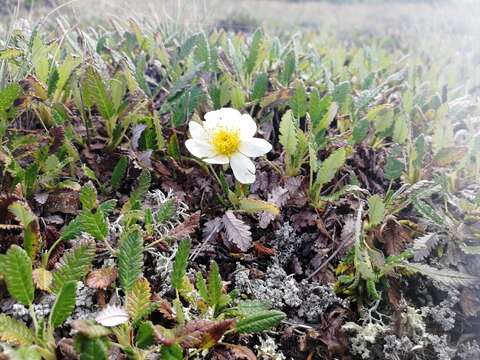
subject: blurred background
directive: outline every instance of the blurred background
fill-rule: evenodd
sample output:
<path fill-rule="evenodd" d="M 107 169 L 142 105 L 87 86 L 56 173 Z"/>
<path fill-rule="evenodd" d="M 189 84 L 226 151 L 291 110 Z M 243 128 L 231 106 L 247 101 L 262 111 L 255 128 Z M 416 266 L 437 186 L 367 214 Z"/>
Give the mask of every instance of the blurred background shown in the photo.
<path fill-rule="evenodd" d="M 60 16 L 67 16 L 78 22 L 91 21 L 102 21 L 116 18 L 135 17 L 146 21 L 160 23 L 170 20 L 193 27 L 203 27 L 220 26 L 239 31 L 255 28 L 261 25 L 273 28 L 285 26 L 298 26 L 334 28 L 336 32 L 369 32 L 382 30 L 386 32 L 440 30 L 446 33 L 478 33 L 480 14 L 480 1 L 476 0 L 257 0 L 144 0 L 138 1 L 122 0 L 0 0 L 0 12 L 4 15 L 3 25 L 7 25 L 5 16 L 14 14 L 18 17 L 35 20 L 51 12 L 54 19 Z"/>

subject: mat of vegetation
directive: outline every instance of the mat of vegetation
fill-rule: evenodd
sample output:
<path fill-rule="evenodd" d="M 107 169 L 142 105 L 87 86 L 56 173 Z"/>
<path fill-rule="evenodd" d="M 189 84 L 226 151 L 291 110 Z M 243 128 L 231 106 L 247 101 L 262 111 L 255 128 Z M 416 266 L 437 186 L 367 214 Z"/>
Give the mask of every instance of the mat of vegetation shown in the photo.
<path fill-rule="evenodd" d="M 321 31 L 232 33 L 221 29 L 196 34 L 169 24 L 156 29 L 131 21 L 80 31 L 60 21 L 56 28 L 17 26 L 0 43 L 0 347 L 2 359 L 152 359 L 479 359 L 480 194 L 480 124 L 479 91 L 470 75 L 479 62 L 478 52 L 454 52 L 439 41 L 423 49 L 399 36 L 384 38 L 367 37 L 349 44 Z"/>

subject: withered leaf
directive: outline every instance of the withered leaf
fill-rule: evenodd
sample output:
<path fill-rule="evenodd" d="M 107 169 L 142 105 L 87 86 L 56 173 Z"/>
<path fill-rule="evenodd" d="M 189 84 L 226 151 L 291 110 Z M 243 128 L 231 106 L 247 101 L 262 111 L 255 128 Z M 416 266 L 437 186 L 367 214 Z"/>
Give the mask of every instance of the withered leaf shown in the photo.
<path fill-rule="evenodd" d="M 37 288 L 43 291 L 50 292 L 50 288 L 53 280 L 53 276 L 51 272 L 43 268 L 38 268 L 34 270 L 33 269 L 32 276 L 33 280 Z"/>
<path fill-rule="evenodd" d="M 243 252 L 247 251 L 252 245 L 252 238 L 250 228 L 250 226 L 246 224 L 241 220 L 235 217 L 234 213 L 229 210 L 224 215 L 222 218 L 222 221 L 224 225 L 227 237 L 226 245 L 230 248 L 237 248 Z"/>
<path fill-rule="evenodd" d="M 116 280 L 117 274 L 117 269 L 114 267 L 106 267 L 108 268 L 103 268 L 95 270 L 89 273 L 86 279 L 86 283 L 88 287 L 93 288 L 100 289 L 104 289 L 108 287 Z"/>
<path fill-rule="evenodd" d="M 178 239 L 184 238 L 195 232 L 199 226 L 200 222 L 200 211 L 198 211 L 188 217 L 180 224 L 170 231 L 169 236 L 173 238 Z"/>
<path fill-rule="evenodd" d="M 408 244 L 412 242 L 412 238 L 410 232 L 407 227 L 401 224 L 393 218 L 390 218 L 384 223 L 380 229 L 379 234 L 379 241 L 385 244 L 386 250 L 387 255 L 398 255 L 406 248 Z"/>
<path fill-rule="evenodd" d="M 199 320 L 195 320 L 188 322 L 177 330 L 175 334 L 176 341 L 185 349 L 192 348 L 197 348 L 206 349 L 215 345 L 225 333 L 228 330 L 234 325 L 236 319 L 229 319 L 221 321 Z"/>
<path fill-rule="evenodd" d="M 224 344 L 224 346 L 229 352 L 232 357 L 231 358 L 231 359 L 236 360 L 256 360 L 257 358 L 253 351 L 248 348 L 248 347 L 240 345 L 232 344 L 227 344 Z"/>

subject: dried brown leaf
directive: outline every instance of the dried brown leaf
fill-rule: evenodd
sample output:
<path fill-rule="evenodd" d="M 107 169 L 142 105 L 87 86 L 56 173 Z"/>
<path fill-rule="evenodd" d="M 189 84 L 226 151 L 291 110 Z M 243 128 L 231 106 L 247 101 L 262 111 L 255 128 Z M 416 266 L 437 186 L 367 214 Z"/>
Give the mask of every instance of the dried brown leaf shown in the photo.
<path fill-rule="evenodd" d="M 104 289 L 108 287 L 116 280 L 117 276 L 117 269 L 114 267 L 106 267 L 108 268 L 103 268 L 95 270 L 89 273 L 86 279 L 86 283 L 88 287 L 93 288 L 100 289 Z"/>
<path fill-rule="evenodd" d="M 227 237 L 226 241 L 226 245 L 230 248 L 236 248 L 243 252 L 247 251 L 252 245 L 252 238 L 250 228 L 250 226 L 246 224 L 241 220 L 235 217 L 234 213 L 229 210 L 224 215 L 222 218 L 222 221 L 224 225 Z"/>
<path fill-rule="evenodd" d="M 180 224 L 170 231 L 169 236 L 173 238 L 178 239 L 184 238 L 195 232 L 199 226 L 200 222 L 200 211 L 196 212 L 188 217 Z"/>

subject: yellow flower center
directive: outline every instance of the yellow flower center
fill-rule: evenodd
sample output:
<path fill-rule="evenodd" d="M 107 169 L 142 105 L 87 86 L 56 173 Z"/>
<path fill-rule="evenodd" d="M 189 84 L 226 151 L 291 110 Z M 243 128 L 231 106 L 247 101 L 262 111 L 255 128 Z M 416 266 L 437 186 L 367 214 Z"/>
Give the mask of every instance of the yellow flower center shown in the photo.
<path fill-rule="evenodd" d="M 218 153 L 224 155 L 229 156 L 237 152 L 240 144 L 240 136 L 238 131 L 234 131 L 222 128 L 216 131 L 211 138 L 211 142 L 217 152 Z"/>

